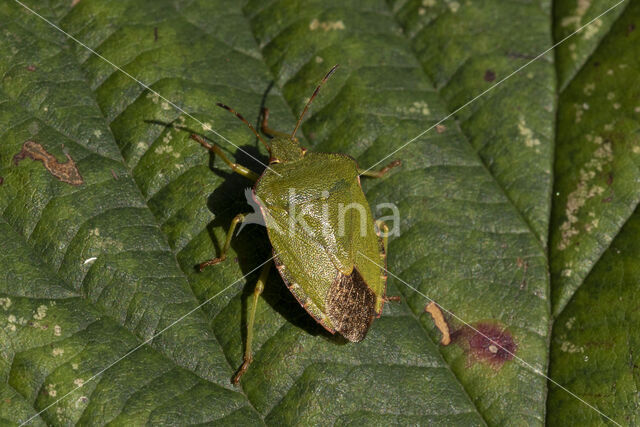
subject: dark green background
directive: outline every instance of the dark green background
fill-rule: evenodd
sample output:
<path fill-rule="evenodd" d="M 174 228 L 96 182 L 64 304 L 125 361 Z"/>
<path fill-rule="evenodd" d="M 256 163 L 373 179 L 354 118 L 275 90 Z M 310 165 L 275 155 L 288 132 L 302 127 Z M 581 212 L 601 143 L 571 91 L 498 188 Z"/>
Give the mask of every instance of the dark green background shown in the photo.
<path fill-rule="evenodd" d="M 271 255 L 264 228 L 249 226 L 234 240 L 228 261 L 198 274 L 195 266 L 218 252 L 233 215 L 248 211 L 242 191 L 251 184 L 189 139 L 184 127 L 204 133 L 239 162 L 259 173 L 268 156 L 245 126 L 214 103 L 230 104 L 256 125 L 262 105 L 270 107 L 272 127 L 289 131 L 320 77 L 336 62 L 341 66 L 317 98 L 298 135 L 310 149 L 348 153 L 368 168 L 615 4 L 612 0 L 544 0 L 252 1 L 240 2 L 193 0 L 155 1 L 28 1 L 30 7 L 189 113 L 191 118 L 12 1 L 0 3 L 0 229 L 0 418 L 11 425 L 27 419 L 86 381 L 86 385 L 33 419 L 34 424 L 345 424 L 539 425 L 604 424 L 607 420 L 533 371 L 544 372 L 623 425 L 639 423 L 638 257 L 640 154 L 640 2 L 627 1 L 391 157 L 404 165 L 381 181 L 362 180 L 370 204 L 394 202 L 401 212 L 400 235 L 390 241 L 388 268 L 420 292 L 391 277 L 388 294 L 403 296 L 401 304 L 388 304 L 363 343 L 349 344 L 316 325 L 272 272 L 256 317 L 255 361 L 237 388 L 229 382 L 242 357 L 248 299 L 258 274 L 252 271 Z M 513 338 L 518 359 L 493 364 L 478 358 L 468 345 L 469 332 L 452 314 L 445 315 L 457 340 L 443 348 L 422 293 L 474 326 L 492 325 Z M 37 161 L 11 162 L 27 139 L 40 143 L 61 162 L 70 154 L 85 181 L 78 187 L 58 181 Z M 96 378 L 87 380 L 194 308 L 193 313 Z M 240 147 L 241 151 L 209 131 L 209 127 Z"/>

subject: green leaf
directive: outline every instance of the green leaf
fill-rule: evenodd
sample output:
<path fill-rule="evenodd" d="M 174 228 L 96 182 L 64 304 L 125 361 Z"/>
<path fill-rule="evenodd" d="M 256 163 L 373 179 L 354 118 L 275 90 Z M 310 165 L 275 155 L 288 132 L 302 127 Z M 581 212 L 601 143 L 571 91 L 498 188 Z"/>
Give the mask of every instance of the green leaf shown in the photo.
<path fill-rule="evenodd" d="M 555 113 L 555 73 L 552 53 L 548 53 L 518 73 L 514 73 L 552 45 L 552 37 L 549 25 L 551 2 L 500 2 L 484 0 L 470 2 L 446 1 L 406 1 L 398 0 L 393 2 L 394 11 L 422 67 L 440 93 L 450 111 L 456 111 L 456 118 L 462 132 L 494 178 L 543 244 L 546 244 L 551 196 L 554 117 Z M 527 31 L 521 31 L 523 21 L 527 26 Z M 474 99 L 489 90 L 488 95 Z"/>
<path fill-rule="evenodd" d="M 510 331 L 518 345 L 517 354 L 540 370 L 545 370 L 548 321 L 547 282 L 544 252 L 534 234 L 484 165 L 454 121 L 446 121 L 444 133 L 432 132 L 402 150 L 393 158 L 402 158 L 403 168 L 384 181 L 365 183 L 371 204 L 393 201 L 402 213 L 402 235 L 390 243 L 388 268 L 466 321 L 475 324 L 484 321 L 495 322 Z M 284 95 L 296 112 L 301 110 L 308 92 L 329 64 L 340 63 L 341 67 L 315 102 L 312 115 L 301 128 L 319 151 L 342 151 L 354 155 L 363 166 L 371 165 L 447 115 L 447 109 L 405 38 L 399 36 L 402 30 L 384 3 L 371 3 L 357 13 L 341 4 L 307 3 L 301 12 L 284 1 L 266 6 L 250 3 L 247 7 L 251 24 L 266 61 L 282 86 Z M 513 420 L 529 423 L 541 422 L 546 391 L 544 379 L 513 361 L 497 371 L 487 364 L 479 363 L 460 342 L 441 351 L 485 419 L 493 424 Z M 430 316 L 423 311 L 428 299 L 395 282 L 412 310 L 426 328 L 434 330 Z M 461 333 L 463 325 L 451 317 L 451 326 Z M 508 396 L 503 393 L 505 386 L 513 391 Z"/>
<path fill-rule="evenodd" d="M 637 84 L 637 71 L 640 65 L 637 46 L 640 35 L 638 31 L 629 31 L 640 16 L 640 5 L 630 2 L 626 9 L 578 74 L 560 95 L 557 128 L 555 176 L 555 193 L 550 232 L 550 239 L 553 313 L 559 314 L 634 210 L 640 199 L 640 188 L 637 184 L 640 179 L 640 89 Z"/>
<path fill-rule="evenodd" d="M 301 425 L 352 424 L 532 425 L 604 421 L 591 409 L 544 379 L 552 351 L 551 377 L 625 424 L 633 422 L 637 406 L 632 360 L 636 344 L 627 326 L 633 319 L 636 220 L 624 225 L 638 204 L 638 119 L 637 50 L 639 3 L 624 4 L 549 53 L 536 57 L 614 4 L 596 0 L 515 2 L 434 0 L 378 0 L 363 2 L 281 0 L 232 2 L 199 0 L 28 2 L 28 6 L 84 44 L 80 45 L 13 0 L 0 4 L 0 376 L 0 421 L 17 424 L 28 419 L 37 424 L 158 424 Z M 251 297 L 259 266 L 272 255 L 265 229 L 251 224 L 234 238 L 227 261 L 198 273 L 196 266 L 219 252 L 233 216 L 250 210 L 243 193 L 251 184 L 188 138 L 189 132 L 201 132 L 239 163 L 259 173 L 269 157 L 249 129 L 215 103 L 229 104 L 257 127 L 262 107 L 269 107 L 271 128 L 290 131 L 320 78 L 337 62 L 341 66 L 318 95 L 297 135 L 310 150 L 351 154 L 364 169 L 402 159 L 403 165 L 381 180 L 361 180 L 375 217 L 389 215 L 388 202 L 400 209 L 399 233 L 391 239 L 388 253 L 389 295 L 402 295 L 402 303 L 389 303 L 362 343 L 354 344 L 327 333 L 304 311 L 273 270 L 257 309 L 253 363 L 237 388 L 229 382 L 242 359 Z M 446 346 L 425 307 L 431 298 L 441 306 L 454 342 Z M 619 308 L 613 301 L 622 294 L 630 296 Z M 552 312 L 560 316 L 551 337 Z M 496 349 L 483 334 L 503 346 Z M 603 363 L 612 368 L 600 376 Z"/>
<path fill-rule="evenodd" d="M 46 264 L 23 236 L 4 220 L 0 218 L 0 235 L 2 239 L 0 262 L 4 267 L 0 280 L 0 310 L 2 318 L 2 354 L 0 373 L 3 381 L 0 417 L 9 424 L 16 424 L 29 420 L 36 424 L 105 423 L 111 421 L 127 424 L 144 422 L 171 423 L 218 421 L 234 425 L 237 421 L 258 422 L 259 418 L 242 393 L 214 384 L 148 346 L 144 346 L 112 366 L 108 366 L 139 346 L 140 338 L 128 331 L 73 289 Z"/>
<path fill-rule="evenodd" d="M 555 1 L 554 14 L 554 33 L 556 42 L 567 40 L 556 47 L 556 57 L 558 80 L 558 87 L 563 91 L 589 59 L 601 42 L 610 30 L 612 25 L 624 11 L 626 4 L 617 7 L 618 1 L 604 0 L 593 0 L 587 1 L 575 0 Z M 585 27 L 590 21 L 594 23 Z M 575 33 L 575 37 L 571 35 Z"/>
<path fill-rule="evenodd" d="M 584 34 L 575 41 L 579 49 L 569 48 L 571 58 L 558 58 L 560 77 L 567 66 L 595 50 L 560 96 L 558 116 L 555 198 L 551 226 L 551 267 L 555 320 L 551 346 L 550 377 L 580 397 L 584 403 L 550 383 L 547 420 L 549 425 L 612 425 L 611 420 L 621 425 L 634 425 L 639 423 L 638 375 L 637 296 L 637 284 L 640 277 L 637 262 L 640 251 L 637 238 L 640 225 L 637 206 L 640 199 L 638 190 L 640 150 L 640 92 L 637 82 L 639 34 L 634 28 L 640 17 L 640 3 L 629 2 L 599 24 L 607 30 Z M 594 1 L 603 9 L 611 6 Z M 598 410 L 587 410 L 585 402 Z M 559 20 L 568 20 L 557 14 Z"/>
<path fill-rule="evenodd" d="M 204 422 L 216 419 L 246 423 L 292 419 L 317 423 L 330 400 L 336 421 L 405 419 L 414 422 L 483 424 L 483 420 L 433 342 L 406 306 L 390 307 L 362 346 L 346 346 L 321 332 L 274 276 L 258 311 L 255 362 L 238 390 L 228 382 L 241 357 L 246 294 L 239 285 L 211 301 L 201 312 L 196 306 L 219 293 L 269 257 L 262 231 L 245 232 L 236 244 L 239 259 L 198 275 L 193 266 L 214 253 L 232 215 L 243 207 L 242 190 L 248 184 L 225 173 L 209 171 L 207 154 L 189 140 L 186 132 L 166 124 L 176 122 L 192 128 L 198 124 L 94 56 L 90 56 L 17 5 L 3 4 L 2 19 L 7 25 L 2 48 L 15 56 L 6 60 L 2 117 L 5 123 L 1 157 L 3 162 L 3 254 L 16 252 L 8 245 L 10 237 L 19 235 L 25 248 L 15 272 L 7 277 L 5 297 L 15 299 L 20 291 L 36 284 L 45 295 L 52 286 L 24 274 L 26 262 L 35 258 L 47 271 L 42 277 L 57 277 L 86 305 L 86 318 L 67 321 L 79 330 L 95 316 L 105 321 L 96 324 L 94 333 L 117 337 L 118 346 L 99 338 L 79 336 L 63 353 L 71 355 L 83 348 L 92 359 L 81 380 L 92 376 L 190 311 L 194 312 L 82 388 L 89 401 L 86 410 L 70 401 L 48 409 L 41 415 L 47 423 L 84 422 L 172 422 L 161 414 L 177 414 L 173 408 L 185 406 L 192 414 L 180 421 Z M 218 18 L 234 35 L 245 30 L 245 35 L 229 39 L 205 31 L 220 5 L 188 3 L 175 10 L 160 4 L 121 3 L 108 8 L 102 3 L 85 1 L 60 18 L 61 26 L 188 111 L 258 157 L 251 134 L 213 106 L 215 101 L 228 102 L 246 114 L 256 114 L 271 77 L 255 45 L 242 11 L 234 8 Z M 61 387 L 54 393 L 71 390 L 75 380 L 68 373 L 74 362 L 40 364 L 36 372 L 30 358 L 44 358 L 42 344 L 25 339 L 24 362 L 11 364 L 12 355 L 6 355 L 6 375 L 36 414 L 52 402 L 49 383 Z M 61 163 L 66 153 L 73 159 L 84 181 L 79 187 L 60 181 L 42 163 L 25 159 L 16 166 L 10 162 L 25 140 L 36 140 Z M 276 88 L 266 98 L 277 127 L 291 127 L 295 118 Z M 378 391 L 374 399 L 363 399 L 373 380 Z M 87 31 L 86 21 L 92 21 L 101 31 Z M 303 406 L 303 395 L 311 391 L 311 403 Z M 28 309 L 37 311 L 39 300 Z"/>

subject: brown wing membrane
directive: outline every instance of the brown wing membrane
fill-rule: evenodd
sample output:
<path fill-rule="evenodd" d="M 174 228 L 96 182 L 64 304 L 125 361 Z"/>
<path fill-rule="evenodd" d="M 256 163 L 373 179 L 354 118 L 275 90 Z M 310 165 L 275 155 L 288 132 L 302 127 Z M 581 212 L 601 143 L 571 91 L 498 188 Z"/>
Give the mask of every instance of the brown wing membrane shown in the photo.
<path fill-rule="evenodd" d="M 327 314 L 337 331 L 341 333 L 344 337 L 353 342 L 358 342 L 364 339 L 376 313 L 375 308 L 376 297 L 372 290 L 368 287 L 364 280 L 355 267 L 350 275 L 345 275 L 339 271 L 326 297 Z"/>

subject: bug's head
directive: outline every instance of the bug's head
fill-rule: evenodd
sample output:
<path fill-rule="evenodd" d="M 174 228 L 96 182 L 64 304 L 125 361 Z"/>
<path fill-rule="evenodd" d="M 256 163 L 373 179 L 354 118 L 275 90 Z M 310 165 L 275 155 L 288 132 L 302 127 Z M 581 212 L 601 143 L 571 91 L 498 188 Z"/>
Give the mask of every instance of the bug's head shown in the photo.
<path fill-rule="evenodd" d="M 298 140 L 295 135 L 311 103 L 318 93 L 322 86 L 330 76 L 334 73 L 338 66 L 336 64 L 324 77 L 307 102 L 301 114 L 291 135 L 278 136 L 272 139 L 269 145 L 264 139 L 248 121 L 240 114 L 227 105 L 221 103 L 217 103 L 218 106 L 229 111 L 246 124 L 249 128 L 263 144 L 270 154 L 270 163 L 277 163 L 295 161 L 301 159 L 306 153 L 306 148 L 301 147 Z M 265 115 L 263 122 L 263 132 L 266 125 L 268 110 L 264 109 Z"/>
<path fill-rule="evenodd" d="M 306 148 L 301 147 L 297 139 L 296 138 L 282 137 L 276 137 L 271 140 L 270 155 L 270 163 L 276 163 L 296 161 L 302 158 L 306 152 Z"/>

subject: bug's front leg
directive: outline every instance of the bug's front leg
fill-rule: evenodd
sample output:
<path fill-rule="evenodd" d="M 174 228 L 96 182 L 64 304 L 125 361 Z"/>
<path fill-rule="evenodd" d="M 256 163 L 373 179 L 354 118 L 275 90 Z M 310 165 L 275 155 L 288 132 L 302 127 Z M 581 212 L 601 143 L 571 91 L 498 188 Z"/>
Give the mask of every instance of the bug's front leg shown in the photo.
<path fill-rule="evenodd" d="M 231 162 L 217 145 L 208 143 L 200 136 L 196 134 L 191 134 L 190 138 L 194 140 L 213 153 L 218 156 L 231 168 L 233 172 L 237 173 L 255 182 L 259 177 L 256 173 L 243 166 L 236 163 Z"/>
<path fill-rule="evenodd" d="M 218 264 L 226 259 L 226 254 L 229 248 L 236 226 L 244 220 L 246 214 L 239 214 L 234 217 L 232 221 L 228 232 L 226 238 L 225 242 L 219 257 L 217 257 L 202 263 L 199 266 L 199 270 L 202 271 L 206 267 L 212 265 Z"/>
<path fill-rule="evenodd" d="M 358 168 L 358 175 L 363 176 L 374 178 L 380 178 L 384 176 L 389 170 L 393 168 L 401 165 L 401 160 L 395 160 L 390 163 L 378 171 L 374 171 L 364 170 Z"/>
<path fill-rule="evenodd" d="M 232 383 L 235 384 L 239 383 L 240 378 L 248 369 L 252 361 L 252 354 L 251 347 L 253 335 L 253 330 L 256 311 L 257 307 L 258 299 L 264 289 L 264 285 L 268 277 L 272 261 L 270 261 L 264 265 L 259 278 L 255 286 L 252 298 L 252 305 L 249 314 L 247 326 L 247 338 L 244 356 L 242 365 L 232 379 Z"/>

